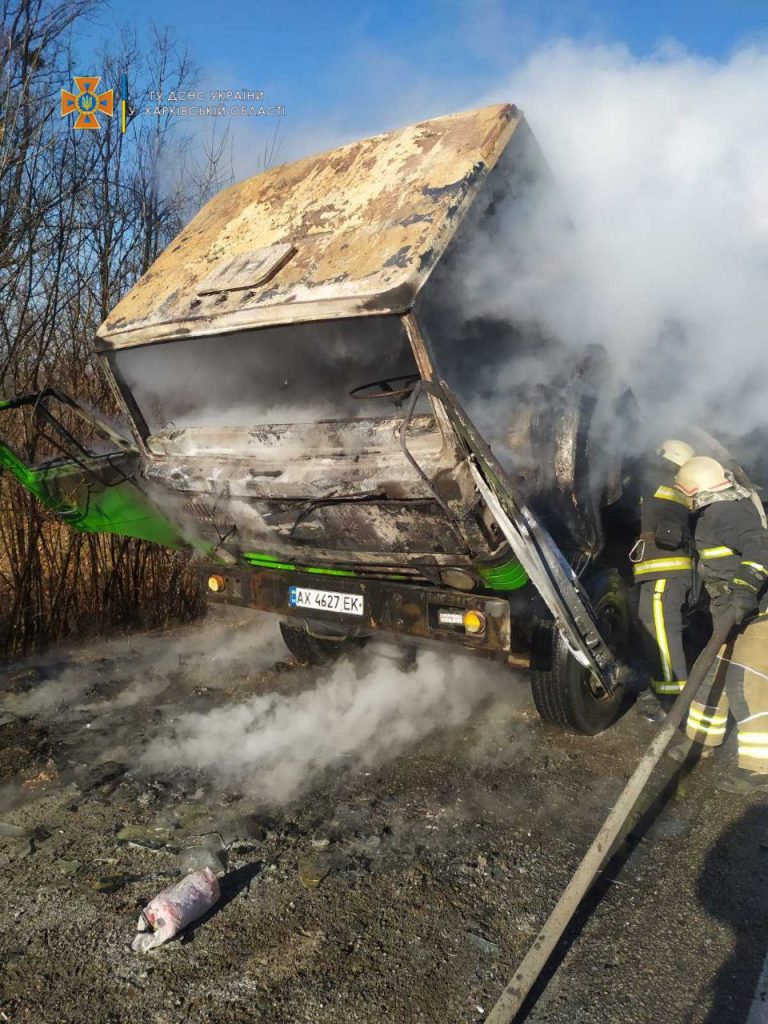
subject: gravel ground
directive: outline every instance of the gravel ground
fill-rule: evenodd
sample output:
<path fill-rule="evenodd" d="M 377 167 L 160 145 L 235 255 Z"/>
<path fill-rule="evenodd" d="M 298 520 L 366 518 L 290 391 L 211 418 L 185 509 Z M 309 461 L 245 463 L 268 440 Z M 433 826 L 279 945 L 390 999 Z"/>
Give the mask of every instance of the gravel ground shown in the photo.
<path fill-rule="evenodd" d="M 225 612 L 219 622 L 153 636 L 125 638 L 6 666 L 0 685 L 0 1021 L 192 1024 L 264 1021 L 273 1024 L 368 1024 L 375 1022 L 462 1024 L 483 1020 L 530 944 L 654 731 L 631 709 L 609 733 L 593 739 L 563 735 L 538 723 L 523 683 L 509 676 L 426 736 L 400 742 L 387 760 L 385 745 L 312 764 L 284 799 L 265 798 L 259 766 L 224 775 L 212 765 L 151 768 L 145 759 L 149 743 L 172 732 L 181 715 L 250 707 L 260 696 L 310 694 L 325 674 L 293 665 L 277 640 L 277 624 Z M 560 1023 L 756 1024 L 761 1018 L 759 981 L 768 943 L 768 819 L 765 800 L 721 796 L 712 787 L 721 756 L 680 777 L 667 761 L 633 826 L 561 947 L 526 1021 Z M 214 830 L 229 850 L 220 905 L 179 939 L 145 956 L 130 951 L 139 909 L 179 876 L 179 852 Z M 407 677 L 415 689 L 420 683 L 419 665 Z M 483 662 L 471 663 L 479 678 L 488 670 Z"/>

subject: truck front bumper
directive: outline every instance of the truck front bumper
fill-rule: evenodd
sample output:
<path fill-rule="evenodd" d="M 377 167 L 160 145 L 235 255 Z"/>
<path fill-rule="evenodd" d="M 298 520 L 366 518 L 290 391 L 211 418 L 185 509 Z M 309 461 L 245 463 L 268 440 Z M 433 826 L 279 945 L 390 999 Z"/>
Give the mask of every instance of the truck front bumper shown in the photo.
<path fill-rule="evenodd" d="M 510 606 L 506 598 L 410 584 L 281 570 L 207 565 L 201 568 L 205 587 L 211 604 L 235 604 L 273 613 L 285 619 L 303 619 L 316 635 L 344 637 L 366 635 L 380 631 L 418 639 L 450 642 L 493 657 L 524 663 L 526 653 L 512 638 Z M 480 632 L 468 632 L 463 620 L 466 612 L 476 612 L 484 626 Z M 330 607 L 306 606 L 299 602 L 310 600 L 324 602 Z M 218 588 L 214 593 L 209 586 L 212 579 Z"/>

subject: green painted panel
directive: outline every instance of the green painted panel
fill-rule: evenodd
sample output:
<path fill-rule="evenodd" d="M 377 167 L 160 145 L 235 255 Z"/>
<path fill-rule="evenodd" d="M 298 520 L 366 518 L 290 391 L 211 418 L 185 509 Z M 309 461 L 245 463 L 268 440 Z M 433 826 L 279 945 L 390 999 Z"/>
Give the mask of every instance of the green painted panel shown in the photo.
<path fill-rule="evenodd" d="M 489 568 L 478 566 L 478 572 L 487 588 L 493 590 L 506 591 L 519 589 L 528 583 L 528 575 L 517 559 L 514 558 L 502 565 Z"/>
<path fill-rule="evenodd" d="M 258 567 L 273 569 L 288 570 L 296 570 L 298 567 L 292 564 L 279 562 L 273 559 L 268 556 L 264 556 L 252 553 L 244 553 L 243 558 L 251 564 Z"/>
<path fill-rule="evenodd" d="M 169 547 L 186 547 L 186 541 L 175 526 L 155 509 L 136 486 L 127 481 L 99 492 L 90 491 L 86 509 L 79 510 L 76 518 L 65 517 L 76 529 L 88 532 L 111 533 L 144 539 Z"/>
<path fill-rule="evenodd" d="M 101 484 L 87 472 L 87 464 L 68 462 L 49 467 L 29 467 L 7 446 L 0 442 L 0 463 L 47 508 L 55 513 L 72 528 L 83 532 L 110 533 L 152 541 L 166 546 L 179 548 L 187 546 L 187 542 L 176 527 L 164 516 L 130 479 L 121 481 L 112 486 Z M 93 466 L 103 468 L 103 460 L 93 459 Z"/>
<path fill-rule="evenodd" d="M 302 572 L 309 574 L 314 574 L 341 577 L 358 577 L 359 573 L 349 570 L 344 570 L 325 567 L 310 567 L 279 562 L 274 556 L 262 553 L 245 552 L 242 557 L 251 564 L 257 567 Z M 407 581 L 409 577 L 402 575 L 388 574 L 384 579 L 388 580 Z"/>

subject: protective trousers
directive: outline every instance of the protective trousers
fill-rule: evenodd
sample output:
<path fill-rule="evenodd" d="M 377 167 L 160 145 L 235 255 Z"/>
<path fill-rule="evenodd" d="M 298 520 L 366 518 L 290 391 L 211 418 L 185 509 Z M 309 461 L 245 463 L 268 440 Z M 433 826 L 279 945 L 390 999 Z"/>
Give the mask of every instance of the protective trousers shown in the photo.
<path fill-rule="evenodd" d="M 687 667 L 682 638 L 683 630 L 683 612 L 690 590 L 690 573 L 640 582 L 639 615 L 644 649 L 651 673 L 653 690 L 659 696 L 680 694 L 687 679 Z"/>
<path fill-rule="evenodd" d="M 690 707 L 686 730 L 689 738 L 709 746 L 718 746 L 724 742 L 729 710 L 736 720 L 738 739 L 738 763 L 740 768 L 762 774 L 768 774 L 768 615 L 762 615 L 747 624 L 734 638 L 721 648 L 715 665 L 702 689 L 706 702 L 696 699 Z"/>

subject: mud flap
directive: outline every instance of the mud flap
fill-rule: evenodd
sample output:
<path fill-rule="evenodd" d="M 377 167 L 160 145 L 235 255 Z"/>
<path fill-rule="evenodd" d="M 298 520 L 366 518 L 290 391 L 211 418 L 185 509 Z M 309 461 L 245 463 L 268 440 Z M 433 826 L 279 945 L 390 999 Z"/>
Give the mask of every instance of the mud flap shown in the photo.
<path fill-rule="evenodd" d="M 407 449 L 407 429 L 420 393 L 427 392 L 441 402 L 456 434 L 467 454 L 467 464 L 480 494 L 495 518 L 501 532 L 547 606 L 559 631 L 575 659 L 591 672 L 602 688 L 610 695 L 616 688 L 617 662 L 601 634 L 589 599 L 572 569 L 547 531 L 527 505 L 515 495 L 514 485 L 445 382 L 421 381 L 414 390 L 400 433 L 400 440 L 404 453 L 421 477 L 432 486 Z"/>

